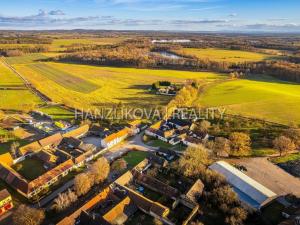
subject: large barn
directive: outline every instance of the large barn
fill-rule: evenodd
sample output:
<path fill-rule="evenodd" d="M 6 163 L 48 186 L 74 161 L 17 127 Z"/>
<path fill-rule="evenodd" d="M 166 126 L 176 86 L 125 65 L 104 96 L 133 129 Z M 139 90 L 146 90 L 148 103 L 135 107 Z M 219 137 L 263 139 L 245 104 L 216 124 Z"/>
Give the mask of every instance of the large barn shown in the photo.
<path fill-rule="evenodd" d="M 233 187 L 234 190 L 238 195 L 241 201 L 249 207 L 253 209 L 258 210 L 268 202 L 273 199 L 277 196 L 275 193 L 256 181 L 246 175 L 228 163 L 223 161 L 219 161 L 211 165 L 210 168 L 211 169 L 218 172 L 224 176 L 229 184 Z"/>

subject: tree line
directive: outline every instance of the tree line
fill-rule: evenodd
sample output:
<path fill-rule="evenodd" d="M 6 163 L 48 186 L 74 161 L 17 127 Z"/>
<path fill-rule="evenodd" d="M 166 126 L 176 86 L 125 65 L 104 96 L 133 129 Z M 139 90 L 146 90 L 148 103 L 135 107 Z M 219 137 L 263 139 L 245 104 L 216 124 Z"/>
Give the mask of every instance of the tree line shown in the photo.
<path fill-rule="evenodd" d="M 35 53 L 45 52 L 49 51 L 49 47 L 46 45 L 37 45 L 33 46 L 9 46 L 0 48 L 0 55 L 8 57 L 20 56 L 24 54 Z"/>

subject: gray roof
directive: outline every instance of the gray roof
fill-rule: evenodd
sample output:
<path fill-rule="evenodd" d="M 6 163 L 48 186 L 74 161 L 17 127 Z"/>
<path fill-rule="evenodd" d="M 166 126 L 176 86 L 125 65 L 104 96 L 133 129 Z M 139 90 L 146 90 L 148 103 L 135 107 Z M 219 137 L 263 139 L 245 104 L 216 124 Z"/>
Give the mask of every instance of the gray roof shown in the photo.
<path fill-rule="evenodd" d="M 229 184 L 233 186 L 234 191 L 239 195 L 241 201 L 243 201 L 254 208 L 259 208 L 269 199 L 271 199 L 277 196 L 274 192 L 264 186 L 253 179 L 249 177 L 228 163 L 223 161 L 219 161 L 211 165 L 210 168 L 211 169 L 218 172 L 224 176 Z"/>

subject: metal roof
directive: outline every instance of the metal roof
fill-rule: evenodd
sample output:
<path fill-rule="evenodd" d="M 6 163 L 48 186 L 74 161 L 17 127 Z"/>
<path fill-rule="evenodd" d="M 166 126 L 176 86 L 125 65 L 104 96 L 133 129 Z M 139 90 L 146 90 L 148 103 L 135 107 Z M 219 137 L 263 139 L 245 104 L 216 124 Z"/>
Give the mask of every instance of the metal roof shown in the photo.
<path fill-rule="evenodd" d="M 244 201 L 249 204 L 253 207 L 255 208 L 259 208 L 256 203 L 258 203 L 260 207 L 265 201 L 276 196 L 276 193 L 275 193 L 269 189 L 248 176 L 229 164 L 229 163 L 222 161 L 218 161 L 210 166 L 210 170 L 211 169 L 220 173 L 225 177 L 229 184 L 233 186 L 235 191 L 239 196 L 242 202 L 243 201 Z M 253 201 L 245 201 L 245 195 L 252 199 Z M 240 197 L 243 195 L 240 193 L 243 193 L 244 198 Z M 252 202 L 257 202 L 254 204 L 250 203 Z"/>

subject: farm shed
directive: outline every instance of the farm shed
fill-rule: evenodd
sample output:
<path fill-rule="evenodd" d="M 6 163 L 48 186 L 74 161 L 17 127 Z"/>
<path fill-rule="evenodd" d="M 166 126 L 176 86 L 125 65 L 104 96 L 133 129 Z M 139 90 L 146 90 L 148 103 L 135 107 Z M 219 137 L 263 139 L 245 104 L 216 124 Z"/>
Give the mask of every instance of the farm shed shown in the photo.
<path fill-rule="evenodd" d="M 251 208 L 255 210 L 259 210 L 263 206 L 271 200 L 278 196 L 272 191 L 267 188 L 253 179 L 249 177 L 228 163 L 223 161 L 218 161 L 210 166 L 210 170 L 211 169 L 221 174 L 226 178 L 227 182 L 231 185 L 241 201 Z"/>

